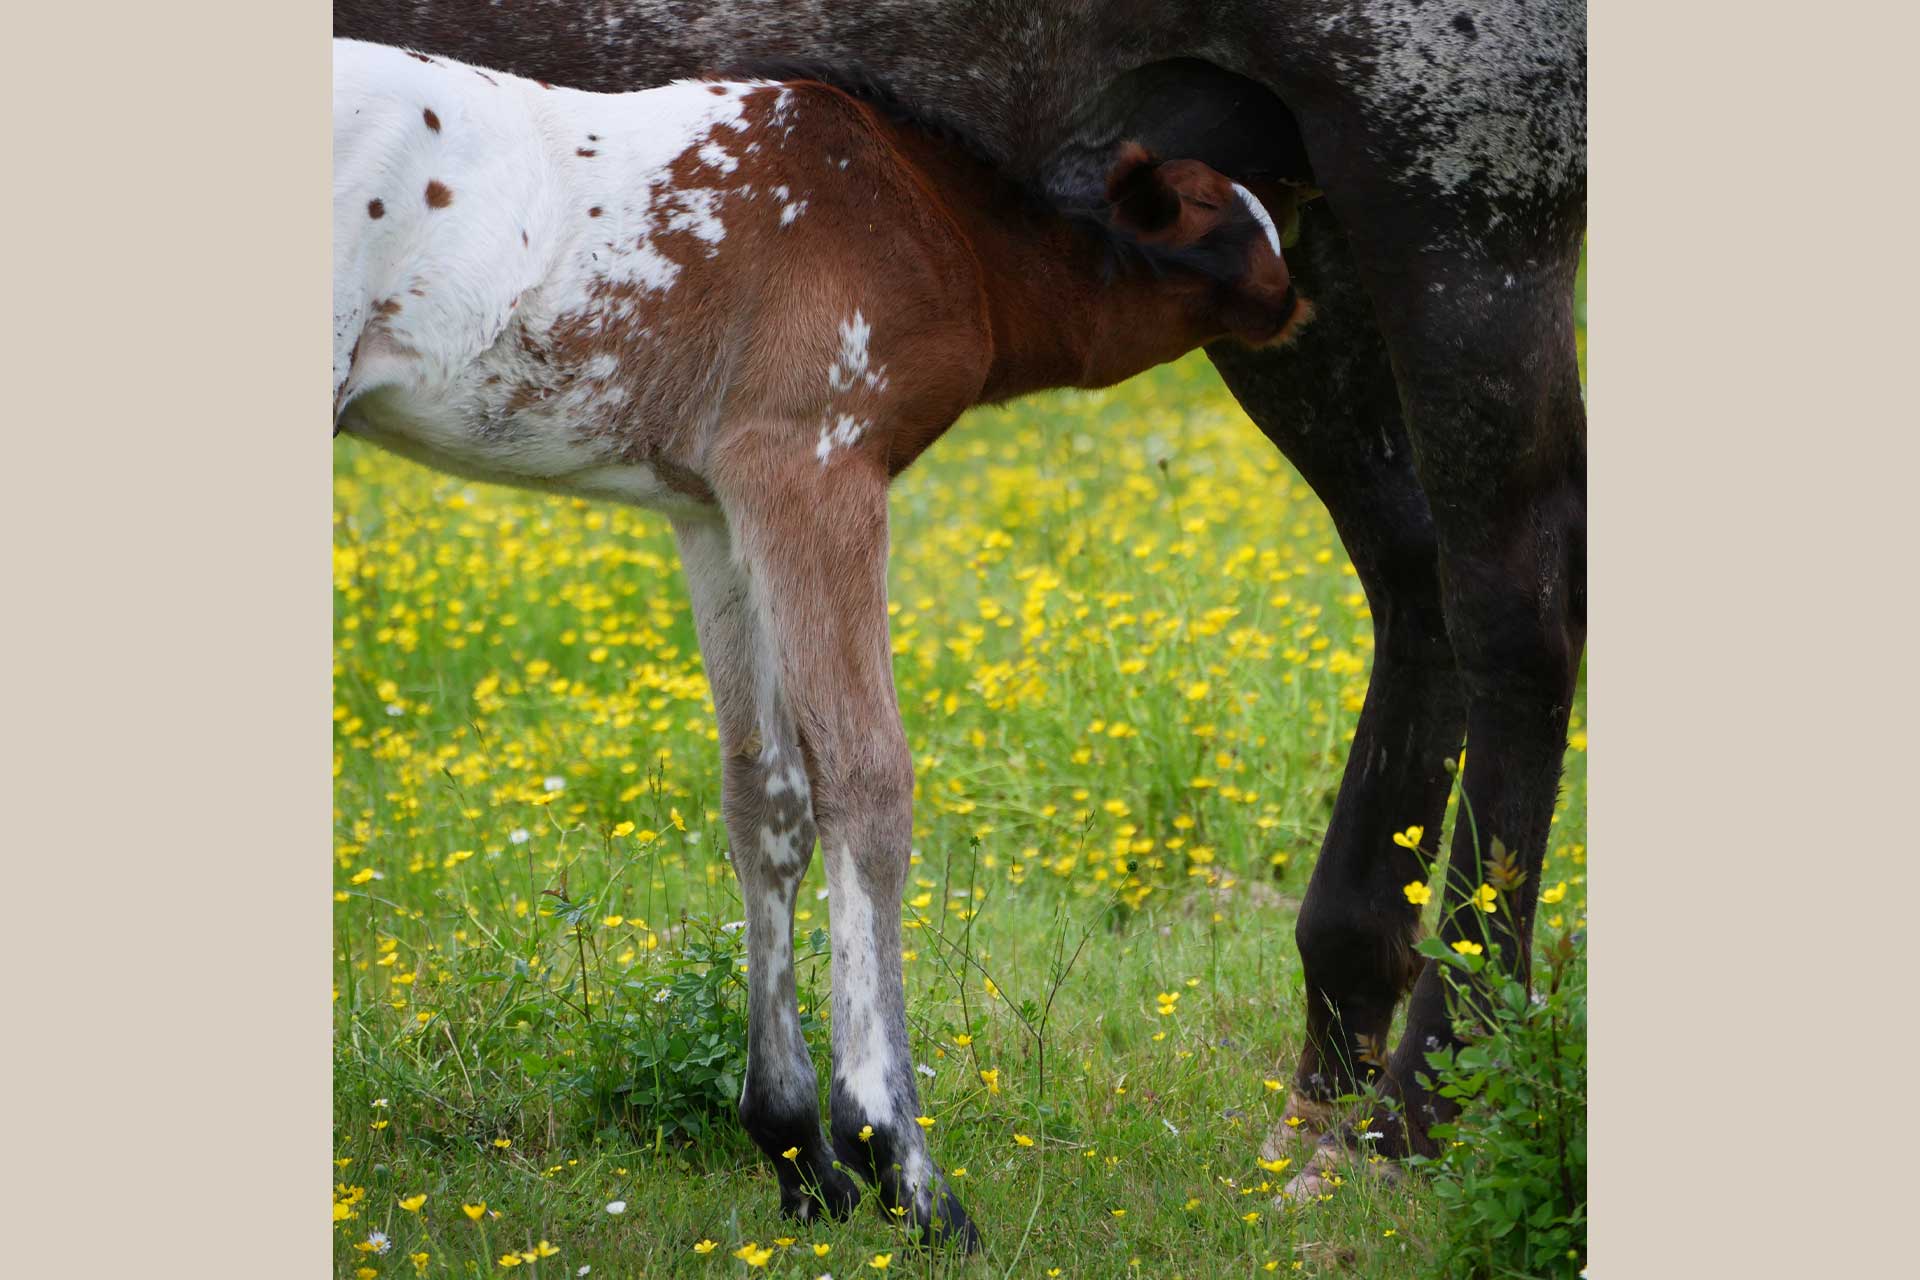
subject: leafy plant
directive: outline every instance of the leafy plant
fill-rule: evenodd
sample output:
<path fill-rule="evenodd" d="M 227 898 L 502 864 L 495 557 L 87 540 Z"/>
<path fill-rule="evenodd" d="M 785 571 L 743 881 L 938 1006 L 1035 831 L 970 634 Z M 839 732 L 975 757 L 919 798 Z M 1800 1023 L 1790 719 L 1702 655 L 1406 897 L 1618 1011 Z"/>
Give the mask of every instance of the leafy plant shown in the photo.
<path fill-rule="evenodd" d="M 652 971 L 617 984 L 607 1016 L 588 1028 L 595 1046 L 586 1084 L 621 1120 L 660 1143 L 708 1138 L 717 1130 L 730 1136 L 737 1132 L 735 1114 L 745 1076 L 748 1017 L 744 930 L 690 919 L 679 950 Z M 813 956 L 825 953 L 826 933 L 817 929 L 809 940 Z M 802 1032 L 815 1032 L 817 1020 L 810 1012 L 802 1017 Z M 810 1043 L 826 1037 L 810 1034 Z"/>
<path fill-rule="evenodd" d="M 1427 1055 L 1434 1072 L 1421 1083 L 1464 1108 L 1455 1123 L 1435 1125 L 1430 1133 L 1445 1144 L 1439 1157 L 1414 1161 L 1430 1170 L 1445 1235 L 1435 1242 L 1435 1270 L 1449 1277 L 1552 1277 L 1576 1275 L 1586 1254 L 1586 960 L 1583 934 L 1565 933 L 1546 943 L 1544 985 L 1535 993 L 1478 954 L 1460 955 L 1437 937 L 1423 941 L 1419 949 L 1455 974 L 1456 1010 L 1474 1024 L 1468 1043 Z"/>

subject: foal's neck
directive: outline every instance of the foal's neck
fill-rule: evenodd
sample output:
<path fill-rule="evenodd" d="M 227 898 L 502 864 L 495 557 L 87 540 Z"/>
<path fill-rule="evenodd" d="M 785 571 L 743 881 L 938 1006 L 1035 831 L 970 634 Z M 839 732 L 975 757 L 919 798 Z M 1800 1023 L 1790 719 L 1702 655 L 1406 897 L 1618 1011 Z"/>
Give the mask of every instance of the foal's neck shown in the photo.
<path fill-rule="evenodd" d="M 1182 354 L 1216 335 L 1197 332 L 1190 293 L 1147 271 L 1114 269 L 1107 245 L 1089 229 L 1039 205 L 1027 192 L 960 147 L 910 126 L 887 122 L 901 151 L 923 172 L 968 242 L 979 265 L 994 350 L 991 370 L 979 399 L 986 404 L 1054 387 L 1106 387 Z"/>

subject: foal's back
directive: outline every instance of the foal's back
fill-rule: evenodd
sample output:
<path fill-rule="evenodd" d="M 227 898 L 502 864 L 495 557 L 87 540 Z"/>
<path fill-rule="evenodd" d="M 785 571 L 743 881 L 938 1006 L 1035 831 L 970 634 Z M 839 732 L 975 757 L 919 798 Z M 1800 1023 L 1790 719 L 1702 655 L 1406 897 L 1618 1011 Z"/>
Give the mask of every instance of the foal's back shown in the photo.
<path fill-rule="evenodd" d="M 978 268 L 942 207 L 866 108 L 825 85 L 690 81 L 623 95 L 585 94 L 378 46 L 335 42 L 335 401 L 338 426 L 457 474 L 668 507 L 711 503 L 716 466 L 800 447 L 822 463 L 879 446 L 874 422 L 945 424 L 978 391 L 984 356 Z"/>

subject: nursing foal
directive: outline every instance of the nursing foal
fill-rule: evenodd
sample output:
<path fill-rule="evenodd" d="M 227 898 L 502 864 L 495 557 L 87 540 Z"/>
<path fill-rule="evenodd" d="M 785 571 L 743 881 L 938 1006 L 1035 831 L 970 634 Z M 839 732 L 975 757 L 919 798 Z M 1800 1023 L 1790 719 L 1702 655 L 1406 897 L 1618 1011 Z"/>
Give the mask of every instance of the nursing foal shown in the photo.
<path fill-rule="evenodd" d="M 1225 335 L 1256 345 L 1284 339 L 1303 319 L 1269 214 L 1247 191 L 1192 160 L 1157 161 L 1132 144 L 1115 155 L 1104 207 L 1073 219 L 1049 210 L 961 147 L 824 83 L 696 81 L 618 96 L 576 92 L 377 45 L 334 44 L 334 427 L 458 475 L 655 507 L 674 525 L 719 722 L 726 827 L 748 921 L 750 1033 L 741 1119 L 778 1174 L 783 1210 L 801 1218 L 851 1209 L 859 1193 L 833 1160 L 864 1175 L 928 1236 L 976 1244 L 975 1230 L 927 1151 L 905 1023 L 899 916 L 910 851 L 913 768 L 892 685 L 886 611 L 887 484 L 971 406 L 1045 388 L 1106 386 Z M 832 1145 L 821 1133 L 816 1076 L 798 1025 L 791 934 L 795 896 L 818 837 L 824 853 L 832 919 Z"/>

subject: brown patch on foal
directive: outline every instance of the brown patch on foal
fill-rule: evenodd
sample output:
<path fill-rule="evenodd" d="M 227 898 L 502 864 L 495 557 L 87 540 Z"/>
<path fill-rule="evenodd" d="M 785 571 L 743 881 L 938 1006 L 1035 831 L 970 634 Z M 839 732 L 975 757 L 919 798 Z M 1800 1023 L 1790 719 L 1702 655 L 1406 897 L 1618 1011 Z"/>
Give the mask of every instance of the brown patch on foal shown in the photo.
<path fill-rule="evenodd" d="M 427 182 L 425 190 L 425 201 L 429 208 L 436 209 L 443 209 L 451 204 L 453 196 L 452 191 L 444 184 L 435 178 Z"/>
<path fill-rule="evenodd" d="M 376 220 L 384 216 L 385 210 L 383 201 L 375 197 L 368 202 L 367 211 L 369 218 Z"/>
<path fill-rule="evenodd" d="M 423 118 L 426 126 L 431 132 L 439 133 L 441 129 L 440 119 L 430 107 L 423 109 Z"/>
<path fill-rule="evenodd" d="M 577 438 L 611 444 L 625 461 L 646 463 L 673 490 L 709 502 L 712 493 L 691 483 L 720 453 L 738 454 L 749 434 L 813 474 L 820 431 L 844 413 L 868 425 L 858 440 L 832 449 L 832 465 L 883 476 L 901 470 L 969 404 L 985 379 L 987 341 L 976 267 L 952 222 L 926 192 L 867 110 L 834 88 L 803 83 L 744 92 L 740 128 L 718 124 L 674 159 L 650 199 L 607 220 L 624 234 L 601 242 L 600 258 L 611 267 L 643 248 L 677 267 L 671 287 L 653 291 L 636 282 L 601 279 L 588 286 L 589 305 L 555 320 L 545 356 L 553 369 L 611 368 L 602 380 L 569 379 L 552 393 L 599 386 L 605 399 L 575 419 Z M 828 375 L 856 310 L 873 326 L 868 368 L 888 368 L 887 382 L 834 388 Z M 712 402 L 718 378 L 726 389 L 725 419 L 717 437 L 701 439 L 695 428 Z M 715 243 L 695 233 L 698 213 L 719 219 L 726 233 Z M 701 150 L 717 144 L 738 161 L 728 173 L 702 159 Z M 877 262 L 887 263 L 885 288 L 868 292 Z M 823 155 L 852 157 L 846 170 L 813 159 Z M 804 199 L 807 213 L 782 223 L 781 213 Z M 650 233 L 627 240 L 643 213 Z M 526 404 L 546 399 L 527 389 Z"/>

